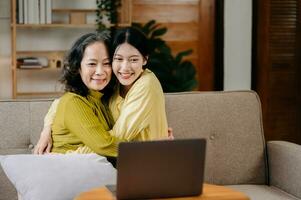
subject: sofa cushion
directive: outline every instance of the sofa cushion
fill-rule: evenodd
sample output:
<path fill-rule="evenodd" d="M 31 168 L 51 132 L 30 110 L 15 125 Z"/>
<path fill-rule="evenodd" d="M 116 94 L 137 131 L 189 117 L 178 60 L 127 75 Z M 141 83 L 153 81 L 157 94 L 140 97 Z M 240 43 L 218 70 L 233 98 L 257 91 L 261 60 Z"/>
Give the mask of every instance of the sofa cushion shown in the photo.
<path fill-rule="evenodd" d="M 266 185 L 230 185 L 232 186 L 227 186 L 229 187 L 240 191 L 244 193 L 248 196 L 249 196 L 250 200 L 301 200 L 275 187 L 271 187 Z"/>
<path fill-rule="evenodd" d="M 166 94 L 166 109 L 169 126 L 173 128 L 175 138 L 207 138 L 207 148 L 205 178 L 206 182 L 216 184 L 265 184 L 267 175 L 266 171 L 267 167 L 266 164 L 265 143 L 263 133 L 260 102 L 258 97 L 255 92 L 249 91 L 239 92 L 202 92 Z"/>
<path fill-rule="evenodd" d="M 22 200 L 52 200 L 54 199 L 59 200 L 72 199 L 81 192 L 97 187 L 116 183 L 116 171 L 109 162 L 107 162 L 106 158 L 95 154 L 57 154 L 39 155 L 22 154 L 16 155 L 0 156 L 0 162 L 5 173 L 16 188 L 18 193 Z"/>

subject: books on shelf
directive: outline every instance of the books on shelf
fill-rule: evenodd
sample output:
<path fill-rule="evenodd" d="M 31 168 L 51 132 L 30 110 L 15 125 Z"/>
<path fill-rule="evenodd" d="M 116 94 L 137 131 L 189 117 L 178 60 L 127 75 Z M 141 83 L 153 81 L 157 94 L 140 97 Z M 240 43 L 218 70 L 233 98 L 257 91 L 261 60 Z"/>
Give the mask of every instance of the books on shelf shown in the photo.
<path fill-rule="evenodd" d="M 17 22 L 20 24 L 51 24 L 52 22 L 52 0 L 17 0 Z"/>
<path fill-rule="evenodd" d="M 24 0 L 18 0 L 17 7 L 18 11 L 17 9 L 18 13 L 17 11 L 18 21 L 21 25 L 22 24 L 24 23 Z"/>
<path fill-rule="evenodd" d="M 40 0 L 39 9 L 39 18 L 40 20 L 39 19 L 40 24 L 46 24 L 46 0 Z"/>
<path fill-rule="evenodd" d="M 45 8 L 46 12 L 45 11 L 46 18 L 46 24 L 51 24 L 52 22 L 52 4 L 51 0 L 44 0 L 46 5 L 46 10 Z"/>
<path fill-rule="evenodd" d="M 39 69 L 48 67 L 48 59 L 45 57 L 22 57 L 17 59 L 17 67 L 21 69 Z"/>

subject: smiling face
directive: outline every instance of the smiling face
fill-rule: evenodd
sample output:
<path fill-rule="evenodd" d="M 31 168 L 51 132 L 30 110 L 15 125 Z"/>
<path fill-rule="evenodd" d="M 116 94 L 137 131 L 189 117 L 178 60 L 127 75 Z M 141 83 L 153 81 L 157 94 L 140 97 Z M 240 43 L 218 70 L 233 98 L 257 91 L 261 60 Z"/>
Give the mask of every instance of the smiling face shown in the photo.
<path fill-rule="evenodd" d="M 93 90 L 99 91 L 105 88 L 109 82 L 111 78 L 112 70 L 111 66 L 107 49 L 103 42 L 96 42 L 87 46 L 85 49 L 82 61 L 81 62 L 80 75 L 83 82 L 86 85 L 88 89 Z"/>
<path fill-rule="evenodd" d="M 127 43 L 123 43 L 117 47 L 113 57 L 112 67 L 113 65 L 113 71 L 119 81 L 121 85 L 123 85 L 126 90 L 130 90 L 129 89 L 140 76 L 142 74 L 143 70 L 143 65 L 145 65 L 147 61 L 135 47 Z"/>

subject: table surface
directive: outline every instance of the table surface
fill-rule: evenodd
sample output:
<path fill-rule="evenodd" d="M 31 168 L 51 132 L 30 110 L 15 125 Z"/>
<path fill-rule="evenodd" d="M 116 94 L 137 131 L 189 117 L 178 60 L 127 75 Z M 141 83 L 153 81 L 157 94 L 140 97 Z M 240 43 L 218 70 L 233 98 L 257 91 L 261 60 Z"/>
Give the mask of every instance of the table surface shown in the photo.
<path fill-rule="evenodd" d="M 249 200 L 249 198 L 244 194 L 243 193 L 227 187 L 209 184 L 204 184 L 203 189 L 203 194 L 199 196 L 186 197 L 174 198 L 164 198 L 164 200 Z M 89 191 L 81 193 L 81 194 L 74 199 L 76 200 L 116 200 L 116 199 L 110 191 L 105 187 L 101 187 L 99 188 L 93 189 Z"/>

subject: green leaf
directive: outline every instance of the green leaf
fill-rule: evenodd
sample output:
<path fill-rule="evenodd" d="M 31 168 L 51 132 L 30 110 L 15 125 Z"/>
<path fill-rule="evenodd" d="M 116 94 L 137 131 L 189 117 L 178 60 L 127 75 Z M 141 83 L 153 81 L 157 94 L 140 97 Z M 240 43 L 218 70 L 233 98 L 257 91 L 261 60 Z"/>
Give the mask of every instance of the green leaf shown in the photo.
<path fill-rule="evenodd" d="M 156 23 L 156 21 L 155 20 L 151 20 L 145 24 L 142 29 L 144 33 L 149 34 L 152 28 Z"/>
<path fill-rule="evenodd" d="M 158 37 L 163 35 L 167 32 L 167 28 L 163 27 L 164 28 L 160 28 L 158 29 L 153 31 L 151 35 L 151 39 L 152 38 Z"/>
<path fill-rule="evenodd" d="M 176 63 L 180 63 L 183 57 L 186 56 L 190 55 L 193 51 L 192 49 L 189 49 L 178 53 L 175 58 L 176 62 Z"/>
<path fill-rule="evenodd" d="M 132 22 L 131 26 L 136 28 L 140 30 L 142 30 L 143 27 L 141 23 L 138 23 Z"/>

